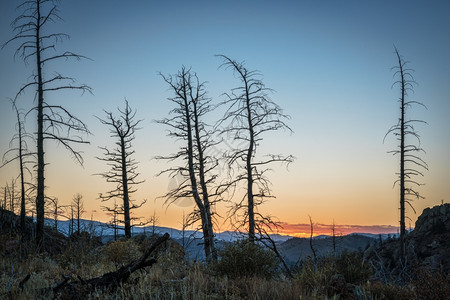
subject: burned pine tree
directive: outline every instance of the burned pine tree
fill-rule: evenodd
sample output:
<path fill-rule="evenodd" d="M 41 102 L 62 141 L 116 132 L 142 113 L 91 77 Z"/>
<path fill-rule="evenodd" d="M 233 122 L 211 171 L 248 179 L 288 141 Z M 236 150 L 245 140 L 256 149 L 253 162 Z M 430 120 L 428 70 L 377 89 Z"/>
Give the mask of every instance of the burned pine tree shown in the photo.
<path fill-rule="evenodd" d="M 426 108 L 424 104 L 417 101 L 407 100 L 408 92 L 413 92 L 413 85 L 416 84 L 411 73 L 412 69 L 407 68 L 408 62 L 404 60 L 395 47 L 395 52 L 397 57 L 398 65 L 392 69 L 395 70 L 394 77 L 399 77 L 392 86 L 399 85 L 400 89 L 399 103 L 400 105 L 400 116 L 396 125 L 391 127 L 384 137 L 392 133 L 397 139 L 399 143 L 398 149 L 387 152 L 400 156 L 400 169 L 398 174 L 398 178 L 394 183 L 394 187 L 397 183 L 400 188 L 400 254 L 402 262 L 404 262 L 405 256 L 405 244 L 406 226 L 405 221 L 406 217 L 405 208 L 407 203 L 415 213 L 411 202 L 415 199 L 424 199 L 416 189 L 418 187 L 423 185 L 413 178 L 417 176 L 424 177 L 423 170 L 428 170 L 428 164 L 417 155 L 425 152 L 421 146 L 420 136 L 413 125 L 420 123 L 426 123 L 425 121 L 416 119 L 408 119 L 406 115 L 408 109 L 414 105 L 418 105 Z"/>
<path fill-rule="evenodd" d="M 76 233 L 79 235 L 81 231 L 81 225 L 80 221 L 82 216 L 85 211 L 84 210 L 83 196 L 79 193 L 77 193 L 77 194 L 73 196 L 71 206 L 72 207 L 74 216 L 73 216 L 77 221 L 77 228 Z"/>
<path fill-rule="evenodd" d="M 34 154 L 28 150 L 28 146 L 27 139 L 33 139 L 33 137 L 25 131 L 23 115 L 18 108 L 14 101 L 11 103 L 16 114 L 17 122 L 16 124 L 17 132 L 12 138 L 10 142 L 10 149 L 3 155 L 3 164 L 0 168 L 5 166 L 13 162 L 18 161 L 19 165 L 19 173 L 18 177 L 20 180 L 20 226 L 23 235 L 25 228 L 26 204 L 26 195 L 27 189 L 24 187 L 29 185 L 29 182 L 25 181 L 25 173 L 32 175 L 28 166 L 30 163 L 34 163 Z M 13 153 L 12 157 L 8 156 Z"/>
<path fill-rule="evenodd" d="M 4 207 L 5 209 L 11 211 L 9 212 L 15 213 L 16 211 L 16 202 L 17 202 L 16 198 L 17 194 L 16 189 L 16 182 L 15 178 L 12 178 L 9 184 L 8 182 L 7 182 L 4 189 Z"/>
<path fill-rule="evenodd" d="M 51 214 L 52 219 L 53 217 L 53 227 L 55 231 L 58 231 L 58 218 L 61 213 L 62 213 L 61 209 L 64 207 L 60 205 L 59 202 L 58 198 L 53 198 L 47 199 L 50 201 L 45 201 L 52 207 L 48 210 Z"/>
<path fill-rule="evenodd" d="M 101 193 L 98 197 L 103 201 L 108 201 L 114 199 L 121 199 L 123 205 L 110 208 L 104 207 L 107 211 L 123 215 L 123 221 L 126 238 L 131 237 L 131 221 L 130 210 L 141 207 L 145 202 L 145 200 L 136 205 L 130 196 L 136 192 L 136 185 L 145 182 L 137 179 L 139 175 L 137 171 L 137 161 L 132 157 L 135 152 L 132 148 L 132 142 L 135 138 L 135 131 L 139 129 L 138 126 L 142 120 L 135 120 L 136 111 L 133 111 L 129 105 L 127 100 L 125 100 L 125 110 L 118 108 L 119 116 L 115 116 L 112 112 L 104 111 L 106 115 L 105 119 L 98 118 L 102 124 L 107 125 L 110 129 L 111 137 L 116 139 L 116 147 L 110 151 L 107 147 L 98 147 L 104 151 L 104 156 L 96 158 L 105 162 L 112 168 L 104 173 L 97 174 L 106 179 L 106 182 L 116 184 L 115 188 L 103 194 Z"/>
<path fill-rule="evenodd" d="M 16 8 L 22 12 L 11 24 L 15 35 L 4 44 L 2 48 L 11 43 L 16 42 L 20 43 L 14 56 L 20 56 L 26 64 L 31 60 L 35 67 L 31 77 L 31 81 L 21 87 L 15 97 L 14 102 L 28 89 L 34 89 L 35 93 L 36 105 L 31 110 L 37 113 L 37 130 L 36 134 L 37 152 L 36 218 L 37 222 L 36 235 L 36 242 L 39 247 L 43 242 L 45 206 L 45 165 L 44 140 L 54 140 L 63 145 L 72 155 L 78 163 L 82 164 L 83 160 L 81 154 L 73 148 L 73 143 L 87 143 L 80 134 L 90 133 L 84 123 L 61 105 L 49 103 L 45 100 L 47 93 L 63 90 L 71 90 L 92 91 L 89 86 L 82 84 L 76 84 L 74 79 L 58 73 L 51 74 L 53 70 L 48 67 L 49 63 L 72 58 L 78 60 L 86 57 L 68 51 L 62 52 L 57 52 L 56 45 L 69 36 L 65 33 L 51 32 L 47 27 L 52 23 L 61 20 L 58 13 L 57 1 L 49 0 L 29 0 L 23 2 Z"/>
<path fill-rule="evenodd" d="M 183 142 L 178 152 L 165 156 L 156 157 L 157 159 L 169 161 L 177 161 L 183 164 L 163 170 L 159 175 L 166 173 L 175 178 L 181 178 L 180 183 L 165 195 L 166 203 L 170 204 L 184 198 L 192 198 L 195 203 L 195 209 L 188 217 L 190 225 L 200 220 L 204 241 L 204 248 L 207 261 L 217 260 L 217 253 L 214 240 L 213 217 L 213 205 L 220 200 L 222 193 L 221 189 L 213 187 L 217 178 L 215 170 L 218 165 L 218 159 L 212 156 L 214 147 L 218 144 L 213 138 L 213 134 L 203 119 L 212 110 L 211 99 L 207 97 L 204 84 L 199 82 L 198 76 L 189 69 L 183 67 L 175 76 L 165 76 L 160 74 L 175 95 L 169 99 L 176 107 L 170 111 L 171 117 L 156 121 L 159 123 L 165 125 L 169 128 L 167 135 Z"/>
<path fill-rule="evenodd" d="M 217 55 L 223 60 L 222 67 L 232 70 L 234 75 L 238 78 L 241 84 L 225 94 L 227 99 L 220 104 L 227 106 L 226 112 L 219 125 L 227 124 L 221 129 L 221 134 L 235 141 L 237 146 L 228 153 L 228 165 L 234 166 L 236 175 L 231 184 L 245 183 L 246 187 L 245 195 L 241 199 L 231 210 L 230 215 L 237 222 L 239 227 L 248 226 L 248 238 L 252 243 L 255 239 L 256 232 L 264 232 L 263 227 L 271 227 L 276 225 L 270 216 L 260 214 L 257 208 L 268 198 L 274 198 L 271 192 L 270 181 L 265 175 L 270 169 L 269 165 L 273 163 L 290 164 L 294 159 L 293 155 L 288 156 L 269 154 L 263 159 L 256 156 L 257 149 L 263 139 L 264 133 L 283 129 L 293 132 L 285 122 L 289 118 L 278 105 L 269 99 L 268 94 L 271 90 L 267 88 L 259 78 L 260 74 L 256 71 L 249 71 L 244 65 L 223 55 Z"/>

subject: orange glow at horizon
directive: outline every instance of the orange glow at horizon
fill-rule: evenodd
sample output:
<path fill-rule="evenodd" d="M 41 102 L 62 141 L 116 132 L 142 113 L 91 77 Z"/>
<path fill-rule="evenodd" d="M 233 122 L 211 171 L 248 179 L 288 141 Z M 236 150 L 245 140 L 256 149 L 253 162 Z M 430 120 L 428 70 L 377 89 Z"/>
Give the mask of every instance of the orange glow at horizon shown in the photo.
<path fill-rule="evenodd" d="M 265 0 L 257 7 L 243 0 L 240 10 L 215 0 L 209 6 L 181 0 L 176 11 L 168 1 L 143 1 L 131 6 L 124 1 L 108 6 L 108 15 L 101 1 L 62 1 L 60 9 L 66 25 L 56 22 L 49 31 L 64 29 L 71 37 L 58 50 L 74 51 L 93 59 L 80 62 L 55 61 L 45 68 L 48 75 L 60 72 L 92 87 L 95 94 L 49 91 L 45 96 L 48 105 L 60 105 L 85 123 L 92 135 L 85 138 L 90 144 L 72 145 L 84 155 L 83 167 L 76 165 L 64 146 L 48 139 L 44 144 L 45 160 L 45 196 L 58 199 L 60 206 L 69 208 L 74 195 L 83 194 L 84 218 L 109 223 L 112 217 L 102 207 L 112 207 L 113 201 L 101 202 L 99 195 L 117 187 L 98 175 L 111 167 L 96 158 L 104 155 L 100 147 L 114 147 L 116 141 L 97 118 L 124 105 L 124 97 L 136 111 L 136 118 L 143 120 L 132 144 L 140 180 L 145 180 L 130 197 L 137 205 L 146 200 L 143 206 L 131 212 L 134 217 L 147 221 L 154 215 L 157 219 L 156 226 L 182 229 L 183 217 L 193 211 L 195 202 L 167 204 L 162 196 L 175 186 L 167 174 L 156 176 L 164 169 L 185 165 L 185 161 L 166 162 L 155 158 L 179 151 L 186 141 L 172 139 L 164 125 L 154 121 L 169 116 L 174 104 L 166 99 L 173 96 L 167 84 L 158 74 L 175 74 L 182 65 L 191 66 L 205 85 L 207 96 L 217 108 L 205 117 L 205 122 L 218 129 L 217 119 L 222 117 L 228 108 L 221 104 L 240 82 L 230 72 L 217 67 L 222 63 L 214 54 L 225 54 L 238 61 L 244 61 L 249 70 L 260 70 L 262 80 L 272 92 L 267 95 L 291 118 L 286 124 L 294 131 L 265 132 L 258 143 L 257 159 L 268 154 L 292 155 L 297 159 L 289 166 L 273 164 L 266 173 L 273 196 L 257 208 L 259 213 L 281 223 L 278 234 L 302 237 L 310 237 L 309 215 L 314 223 L 313 235 L 331 235 L 334 222 L 336 235 L 355 233 L 397 233 L 399 221 L 399 185 L 392 186 L 398 177 L 399 157 L 385 152 L 398 148 L 395 137 L 383 139 L 386 133 L 398 120 L 398 88 L 392 86 L 394 80 L 391 68 L 397 64 L 391 43 L 401 37 L 399 48 L 417 72 L 417 87 L 410 99 L 424 102 L 428 109 L 412 109 L 410 117 L 430 122 L 418 127 L 426 154 L 422 157 L 430 167 L 418 181 L 423 185 L 418 190 L 426 199 L 417 199 L 406 211 L 408 228 L 412 227 L 425 208 L 450 202 L 450 140 L 449 61 L 445 50 L 450 48 L 450 19 L 447 15 L 450 2 L 411 4 L 411 13 L 398 15 L 395 8 L 387 10 L 384 4 L 353 5 L 346 10 L 335 0 L 326 11 L 320 1 L 279 3 Z M 17 132 L 16 117 L 9 101 L 24 85 L 32 81 L 33 66 L 14 58 L 16 43 L 0 50 L 0 157 L 17 145 L 8 143 Z M 230 172 L 222 158 L 222 153 L 244 146 L 231 135 L 223 136 L 223 140 L 207 153 L 221 160 L 212 174 L 217 174 L 217 184 L 231 175 L 235 178 L 240 169 Z M 230 206 L 240 201 L 245 193 L 245 182 L 236 188 L 236 194 L 215 205 L 215 233 L 234 229 L 227 219 Z M 32 89 L 17 98 L 18 107 L 28 114 L 24 127 L 29 134 L 35 135 L 37 126 Z M 14 1 L 2 1 L 0 13 L 0 35 L 4 42 L 14 35 L 9 25 L 17 14 Z M 0 168 L 0 199 L 4 199 L 4 189 L 20 174 L 17 160 Z M 179 38 L 180 24 L 199 34 Z M 36 175 L 30 163 L 30 173 L 25 180 L 35 184 Z M 35 199 L 29 199 L 26 209 L 31 213 Z M 35 142 L 29 140 L 30 152 L 36 151 Z M 251 36 L 242 31 L 241 25 L 247 25 Z M 65 216 L 59 215 L 60 220 L 68 220 L 67 208 Z M 399 2 L 391 4 L 400 9 L 403 5 Z M 85 14 L 87 4 L 91 9 Z"/>
<path fill-rule="evenodd" d="M 334 231 L 336 236 L 347 235 L 353 233 L 385 234 L 392 234 L 398 232 L 398 227 L 390 225 L 374 225 L 370 226 L 358 225 L 342 225 L 334 224 Z M 302 238 L 311 236 L 310 229 L 311 229 L 310 224 L 295 224 L 281 223 L 282 227 L 276 233 L 282 235 L 286 235 L 298 237 Z M 327 235 L 329 236 L 333 235 L 333 225 L 327 224 L 313 223 L 313 236 Z"/>

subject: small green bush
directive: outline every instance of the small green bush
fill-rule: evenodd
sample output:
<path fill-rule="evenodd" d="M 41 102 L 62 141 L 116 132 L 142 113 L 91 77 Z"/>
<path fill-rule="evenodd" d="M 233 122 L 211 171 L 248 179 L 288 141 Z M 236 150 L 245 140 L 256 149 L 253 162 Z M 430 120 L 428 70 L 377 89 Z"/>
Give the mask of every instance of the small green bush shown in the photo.
<path fill-rule="evenodd" d="M 219 251 L 219 259 L 212 267 L 217 275 L 225 275 L 231 278 L 250 277 L 255 276 L 265 278 L 271 278 L 276 274 L 278 267 L 278 262 L 276 256 L 271 251 L 256 243 L 252 243 L 245 239 L 244 239 L 231 243 L 227 244 L 223 249 Z"/>

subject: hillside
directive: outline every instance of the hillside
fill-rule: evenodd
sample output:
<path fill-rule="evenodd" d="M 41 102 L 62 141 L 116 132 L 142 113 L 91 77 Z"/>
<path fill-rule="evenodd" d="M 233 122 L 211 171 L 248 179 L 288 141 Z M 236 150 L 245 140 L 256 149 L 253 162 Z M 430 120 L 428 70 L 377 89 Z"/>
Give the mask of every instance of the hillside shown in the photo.
<path fill-rule="evenodd" d="M 278 248 L 288 264 L 294 264 L 303 259 L 309 256 L 312 258 L 313 254 L 310 246 L 310 242 L 309 238 L 298 238 L 294 237 L 279 245 Z M 344 251 L 352 252 L 354 251 L 363 250 L 367 247 L 377 242 L 376 236 L 371 237 L 358 234 L 349 234 L 351 235 L 336 237 L 336 253 L 341 253 Z M 333 253 L 333 237 L 325 237 L 318 239 L 313 239 L 313 246 L 317 256 L 324 256 Z"/>
<path fill-rule="evenodd" d="M 0 272 L 0 298 L 35 299 L 40 298 L 77 299 L 121 299 L 125 298 L 148 299 L 292 299 L 317 297 L 327 299 L 447 299 L 450 295 L 449 259 L 450 205 L 446 204 L 425 210 L 417 221 L 415 230 L 408 235 L 408 264 L 401 266 L 398 262 L 398 240 L 365 234 L 353 234 L 336 238 L 336 255 L 326 255 L 333 251 L 332 237 L 318 236 L 311 241 L 318 255 L 317 260 L 304 259 L 311 255 L 309 239 L 280 237 L 277 242 L 279 250 L 291 266 L 290 275 L 278 267 L 279 262 L 273 253 L 261 247 L 255 251 L 246 251 L 243 243 L 232 243 L 238 238 L 237 234 L 226 232 L 218 235 L 218 246 L 228 248 L 217 263 L 206 264 L 201 260 L 203 256 L 201 240 L 189 238 L 184 240 L 187 252 L 183 249 L 182 232 L 171 228 L 155 227 L 155 231 L 171 231 L 176 238 L 170 238 L 168 234 L 148 237 L 154 228 L 136 229 L 134 238 L 102 244 L 99 238 L 86 233 L 69 237 L 46 226 L 46 246 L 39 255 L 31 239 L 34 226 L 31 218 L 27 218 L 27 229 L 30 233 L 21 241 L 17 231 L 18 217 L 12 213 L 0 210 Z M 83 229 L 104 234 L 103 238 L 109 237 L 109 228 L 101 228 L 105 224 L 83 220 Z M 234 277 L 243 270 L 253 270 L 250 277 Z M 57 223 L 59 229 L 63 231 L 68 222 Z M 364 253 L 351 251 L 366 249 Z M 299 259 L 303 259 L 301 264 L 295 264 Z"/>

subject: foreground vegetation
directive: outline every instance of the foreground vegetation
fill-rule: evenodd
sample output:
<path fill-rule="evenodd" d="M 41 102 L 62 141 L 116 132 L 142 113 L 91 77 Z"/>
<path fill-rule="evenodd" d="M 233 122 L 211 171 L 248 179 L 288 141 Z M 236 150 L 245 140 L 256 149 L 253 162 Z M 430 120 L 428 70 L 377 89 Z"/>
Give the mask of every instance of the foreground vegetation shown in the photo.
<path fill-rule="evenodd" d="M 87 280 L 113 271 L 139 258 L 148 247 L 152 239 L 148 237 L 139 236 L 126 240 L 120 240 L 103 245 L 97 239 L 85 234 L 74 236 L 66 242 L 66 246 L 52 254 L 46 253 L 38 254 L 32 242 L 20 242 L 20 236 L 2 234 L 1 238 L 0 283 L 0 298 L 25 299 L 47 298 L 68 299 L 274 299 L 444 299 L 450 296 L 448 279 L 439 274 L 432 275 L 426 271 L 417 272 L 412 281 L 402 284 L 384 283 L 376 278 L 369 262 L 365 261 L 362 253 L 347 253 L 315 259 L 310 257 L 293 268 L 293 279 L 281 272 L 277 259 L 270 251 L 246 241 L 240 241 L 230 244 L 219 252 L 221 259 L 216 263 L 206 265 L 202 262 L 185 261 L 184 250 L 178 243 L 170 240 L 160 247 L 155 256 L 158 262 L 150 267 L 144 268 L 133 273 L 126 282 L 115 284 L 103 289 L 89 289 L 81 284 L 76 288 L 62 289 L 54 294 L 54 288 L 63 281 L 81 283 Z"/>

